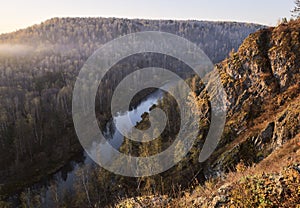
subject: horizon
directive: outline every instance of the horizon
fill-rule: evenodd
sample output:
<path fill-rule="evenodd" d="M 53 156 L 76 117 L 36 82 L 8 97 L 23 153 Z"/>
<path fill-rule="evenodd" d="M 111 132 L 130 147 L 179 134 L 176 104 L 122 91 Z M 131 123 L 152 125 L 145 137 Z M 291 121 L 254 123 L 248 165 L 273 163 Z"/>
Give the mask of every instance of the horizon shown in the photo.
<path fill-rule="evenodd" d="M 286 16 L 288 20 L 291 16 L 290 10 L 293 8 L 294 4 L 293 0 L 282 2 L 267 0 L 263 1 L 255 0 L 248 0 L 243 2 L 243 4 L 236 0 L 232 0 L 224 2 L 220 0 L 210 1 L 204 0 L 200 1 L 194 0 L 184 1 L 175 0 L 171 3 L 165 2 L 159 2 L 159 0 L 147 1 L 131 0 L 126 2 L 118 0 L 114 0 L 109 2 L 102 0 L 89 0 L 84 3 L 80 1 L 75 1 L 67 0 L 63 2 L 56 0 L 49 2 L 43 2 L 35 0 L 30 0 L 26 2 L 17 0 L 6 2 L 2 8 L 5 8 L 5 11 L 1 11 L 0 26 L 0 34 L 9 33 L 17 31 L 46 21 L 52 18 L 76 18 L 86 18 L 91 17 L 135 19 L 164 20 L 190 20 L 203 21 L 226 22 L 237 22 L 258 24 L 268 26 L 275 26 L 278 21 Z M 15 7 L 16 3 L 20 7 Z"/>
<path fill-rule="evenodd" d="M 137 20 L 142 20 L 161 21 L 166 21 L 170 20 L 175 21 L 189 21 L 208 22 L 220 22 L 237 23 L 254 24 L 264 26 L 269 26 L 271 27 L 273 25 L 268 25 L 252 22 L 241 21 L 229 20 L 218 20 L 200 19 L 174 19 L 168 18 L 164 19 L 156 18 L 138 18 L 122 17 L 106 16 L 108 17 L 100 16 L 66 16 L 62 17 L 51 17 L 42 21 L 38 23 L 33 24 L 17 29 L 13 31 L 1 33 L 0 34 L 1 35 L 12 33 L 29 28 L 35 25 L 39 25 L 48 21 L 52 19 L 59 18 L 59 19 L 68 18 L 75 18 L 73 19 L 80 18 L 101 18 L 105 19 L 114 18 L 118 19 Z"/>

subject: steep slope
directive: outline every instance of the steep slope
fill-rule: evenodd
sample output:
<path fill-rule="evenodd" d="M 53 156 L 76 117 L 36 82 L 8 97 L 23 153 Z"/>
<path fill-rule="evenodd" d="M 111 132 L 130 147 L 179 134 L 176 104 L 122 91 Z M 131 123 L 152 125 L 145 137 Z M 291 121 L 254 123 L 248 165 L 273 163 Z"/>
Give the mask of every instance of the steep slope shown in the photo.
<path fill-rule="evenodd" d="M 299 94 L 300 64 L 299 49 L 300 45 L 299 40 L 300 36 L 299 33 L 300 21 L 291 21 L 288 25 L 282 24 L 276 28 L 264 29 L 252 35 L 244 41 L 237 53 L 235 53 L 228 59 L 218 66 L 220 71 L 227 94 L 229 107 L 227 127 L 229 129 L 228 134 L 221 142 L 222 147 L 216 154 L 219 160 L 213 162 L 215 167 L 218 162 L 222 167 L 230 168 L 223 159 L 228 158 L 234 159 L 237 163 L 241 159 L 250 164 L 261 160 L 278 147 L 290 139 L 294 138 L 300 132 L 299 120 L 300 116 L 299 107 Z M 223 152 L 225 154 L 220 157 Z"/>
<path fill-rule="evenodd" d="M 198 166 L 191 162 L 187 164 L 191 164 L 200 169 L 195 176 L 196 180 L 206 178 L 205 184 L 191 181 L 190 190 L 180 192 L 176 195 L 152 195 L 145 197 L 139 197 L 127 199 L 120 202 L 116 207 L 142 207 L 147 206 L 158 207 L 297 207 L 300 203 L 300 171 L 299 167 L 300 157 L 300 53 L 300 20 L 295 20 L 286 24 L 282 24 L 275 28 L 264 29 L 251 35 L 245 40 L 236 53 L 232 53 L 230 57 L 217 65 L 223 84 L 228 96 L 228 112 L 226 125 L 223 136 L 217 149 L 207 161 Z M 197 91 L 199 106 L 208 105 L 203 100 L 205 93 Z"/>

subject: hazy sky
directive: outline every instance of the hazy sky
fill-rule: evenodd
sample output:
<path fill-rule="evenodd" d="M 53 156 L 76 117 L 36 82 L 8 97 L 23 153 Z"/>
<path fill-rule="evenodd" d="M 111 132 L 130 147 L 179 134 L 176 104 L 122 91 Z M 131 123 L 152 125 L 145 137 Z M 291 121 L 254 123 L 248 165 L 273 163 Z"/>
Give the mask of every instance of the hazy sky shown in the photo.
<path fill-rule="evenodd" d="M 275 25 L 278 19 L 282 17 L 290 17 L 290 11 L 293 7 L 293 0 L 111 0 L 107 1 L 103 0 L 16 0 L 0 0 L 0 33 L 9 32 L 39 23 L 53 17 L 87 17 L 89 16 L 139 18 L 164 19 L 185 19 L 208 20 L 224 20 L 250 22 L 258 23 L 268 25 Z"/>

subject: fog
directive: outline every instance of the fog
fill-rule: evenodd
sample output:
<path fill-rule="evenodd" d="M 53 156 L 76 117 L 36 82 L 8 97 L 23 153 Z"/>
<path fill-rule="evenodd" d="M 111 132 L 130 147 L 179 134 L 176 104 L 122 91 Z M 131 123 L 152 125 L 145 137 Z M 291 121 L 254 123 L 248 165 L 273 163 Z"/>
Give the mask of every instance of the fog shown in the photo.
<path fill-rule="evenodd" d="M 34 48 L 32 46 L 20 44 L 0 44 L 0 55 L 3 56 L 15 56 L 26 55 L 34 51 Z"/>

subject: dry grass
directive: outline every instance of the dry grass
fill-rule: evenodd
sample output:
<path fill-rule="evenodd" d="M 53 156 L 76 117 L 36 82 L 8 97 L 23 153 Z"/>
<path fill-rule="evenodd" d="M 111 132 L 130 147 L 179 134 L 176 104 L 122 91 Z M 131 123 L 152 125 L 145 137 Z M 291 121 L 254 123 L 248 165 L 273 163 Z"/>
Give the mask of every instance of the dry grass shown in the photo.
<path fill-rule="evenodd" d="M 225 178 L 221 178 L 213 179 L 206 181 L 203 186 L 198 186 L 191 194 L 186 194 L 181 198 L 172 200 L 172 206 L 177 207 L 211 207 L 213 202 L 214 198 L 220 194 L 220 189 L 225 186 L 228 191 L 240 186 L 240 182 L 244 179 L 250 176 L 257 176 L 269 174 L 279 174 L 283 169 L 283 168 L 296 163 L 300 164 L 300 133 L 295 138 L 287 142 L 281 147 L 276 150 L 261 162 L 251 167 L 246 167 L 242 162 L 237 165 L 237 171 L 228 173 Z M 197 204 L 200 200 L 202 202 Z M 242 192 L 245 190 L 239 190 Z M 185 204 L 187 206 L 181 206 Z"/>

